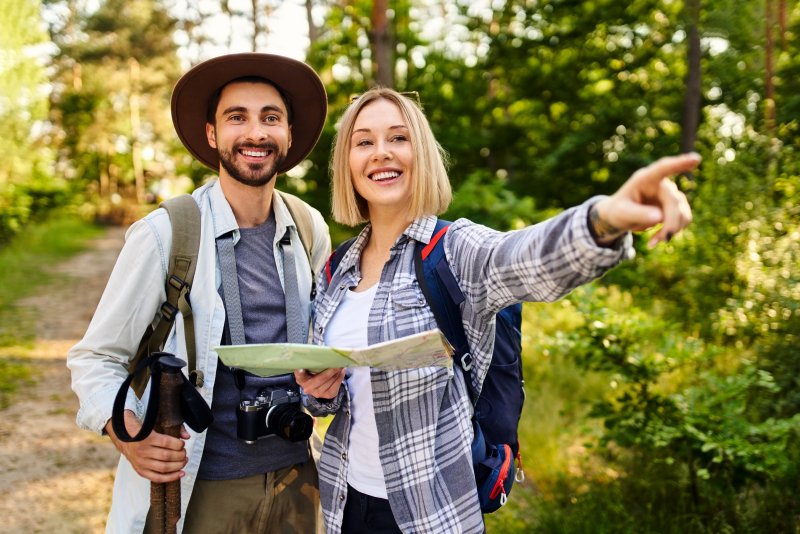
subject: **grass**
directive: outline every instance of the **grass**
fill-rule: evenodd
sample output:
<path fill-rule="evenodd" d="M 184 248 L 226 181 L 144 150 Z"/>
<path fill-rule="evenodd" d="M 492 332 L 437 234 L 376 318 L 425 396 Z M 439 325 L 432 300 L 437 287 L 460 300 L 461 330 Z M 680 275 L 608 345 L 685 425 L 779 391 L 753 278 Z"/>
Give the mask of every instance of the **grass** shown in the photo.
<path fill-rule="evenodd" d="M 102 228 L 69 213 L 57 213 L 45 221 L 33 224 L 0 249 L 0 347 L 31 345 L 35 337 L 35 317 L 33 313 L 18 306 L 20 300 L 35 293 L 40 287 L 54 280 L 56 276 L 49 271 L 48 267 L 71 256 L 85 248 L 89 239 L 97 236 L 102 232 Z M 2 357 L 0 361 L 0 405 L 7 403 L 8 397 L 19 385 L 32 378 L 30 369 L 23 361 Z"/>
<path fill-rule="evenodd" d="M 588 401 L 602 397 L 607 387 L 608 377 L 598 373 L 589 373 L 579 368 L 569 356 L 551 350 L 553 337 L 567 332 L 585 320 L 569 301 L 563 300 L 555 303 L 524 304 L 523 310 L 523 367 L 526 397 L 519 428 L 520 449 L 525 479 L 523 483 L 514 485 L 507 504 L 495 513 L 484 516 L 488 532 L 504 534 L 527 532 L 547 532 L 540 523 L 542 509 L 552 497 L 558 480 L 565 474 L 597 469 L 591 462 L 592 455 L 583 445 L 592 441 L 598 430 L 585 417 L 589 409 Z"/>

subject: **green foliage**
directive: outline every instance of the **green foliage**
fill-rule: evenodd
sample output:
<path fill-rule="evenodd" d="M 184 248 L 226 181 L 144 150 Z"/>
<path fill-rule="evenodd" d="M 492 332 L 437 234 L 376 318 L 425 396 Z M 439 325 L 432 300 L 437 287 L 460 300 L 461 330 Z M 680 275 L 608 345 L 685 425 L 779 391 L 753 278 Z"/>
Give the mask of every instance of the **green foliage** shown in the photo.
<path fill-rule="evenodd" d="M 46 160 L 46 153 L 37 153 L 33 141 L 33 126 L 41 126 L 47 115 L 47 100 L 44 88 L 47 81 L 44 68 L 39 59 L 41 48 L 48 40 L 40 21 L 39 14 L 40 2 L 36 0 L 6 0 L 0 6 L 0 26 L 3 30 L 0 34 L 0 187 L 11 182 L 23 182 L 39 163 Z"/>
<path fill-rule="evenodd" d="M 38 175 L 26 181 L 18 183 L 0 184 L 0 246 L 5 244 L 32 222 L 46 217 L 54 210 L 67 204 L 71 198 L 70 192 L 64 181 L 52 179 L 46 176 Z"/>
<path fill-rule="evenodd" d="M 537 216 L 534 201 L 530 196 L 520 200 L 513 192 L 506 188 L 505 182 L 488 175 L 487 171 L 476 171 L 469 176 L 454 193 L 453 201 L 444 217 L 453 219 L 461 217 L 465 217 L 475 222 L 499 229 L 510 229 L 521 228 L 538 221 L 533 219 Z M 540 220 L 546 218 L 540 215 Z"/>
<path fill-rule="evenodd" d="M 540 206 L 563 207 L 576 204 L 599 191 L 610 192 L 652 155 L 677 151 L 678 123 L 685 67 L 673 40 L 677 30 L 674 6 L 659 2 L 511 2 L 492 3 L 493 9 L 479 11 L 464 3 L 468 26 L 476 41 L 488 43 L 488 53 L 479 59 L 478 69 L 484 72 L 486 93 L 474 102 L 470 100 L 481 129 L 489 132 L 488 143 L 464 162 L 473 165 L 507 170 L 510 187 L 519 194 L 534 196 Z"/>
<path fill-rule="evenodd" d="M 0 249 L 0 346 L 20 344 L 29 341 L 34 333 L 34 317 L 16 305 L 20 299 L 32 294 L 42 285 L 51 280 L 54 276 L 47 268 L 55 262 L 83 249 L 88 239 L 98 235 L 100 228 L 64 211 L 52 214 L 50 219 L 34 224 L 30 223 L 25 226 L 25 230 Z"/>
<path fill-rule="evenodd" d="M 53 62 L 52 120 L 64 134 L 57 138 L 60 142 L 59 163 L 65 176 L 83 188 L 105 199 L 117 194 L 134 197 L 146 194 L 148 181 L 173 177 L 176 169 L 184 170 L 180 163 L 169 161 L 173 155 L 186 153 L 179 146 L 168 114 L 171 90 L 180 73 L 175 42 L 173 36 L 177 23 L 160 0 L 105 0 L 91 13 L 80 11 L 80 3 L 52 0 L 49 4 L 50 33 L 59 51 Z"/>
<path fill-rule="evenodd" d="M 609 388 L 594 401 L 590 417 L 600 418 L 605 428 L 598 443 L 598 452 L 625 476 L 613 483 L 619 485 L 616 491 L 628 492 L 636 488 L 637 500 L 626 499 L 626 512 L 636 518 L 631 525 L 664 525 L 669 532 L 676 513 L 695 517 L 700 532 L 714 532 L 710 525 L 743 526 L 751 516 L 762 518 L 764 509 L 759 503 L 734 501 L 752 491 L 766 491 L 782 501 L 797 502 L 792 489 L 800 463 L 800 450 L 796 444 L 800 435 L 800 415 L 796 413 L 782 417 L 765 417 L 760 404 L 774 404 L 784 393 L 771 374 L 746 356 L 755 356 L 717 347 L 683 334 L 674 326 L 633 305 L 630 295 L 601 287 L 587 287 L 569 297 L 586 319 L 566 335 L 552 338 L 546 351 L 569 354 L 583 367 L 607 375 Z M 797 520 L 790 512 L 771 516 L 770 524 L 780 531 Z M 589 505 L 598 497 L 607 505 L 603 482 L 591 483 Z M 654 513 L 666 515 L 655 524 L 645 517 Z M 565 488 L 578 483 L 564 478 Z M 685 524 L 678 516 L 675 530 Z M 565 490 L 556 488 L 555 495 Z M 674 518 L 664 523 L 665 516 Z"/>

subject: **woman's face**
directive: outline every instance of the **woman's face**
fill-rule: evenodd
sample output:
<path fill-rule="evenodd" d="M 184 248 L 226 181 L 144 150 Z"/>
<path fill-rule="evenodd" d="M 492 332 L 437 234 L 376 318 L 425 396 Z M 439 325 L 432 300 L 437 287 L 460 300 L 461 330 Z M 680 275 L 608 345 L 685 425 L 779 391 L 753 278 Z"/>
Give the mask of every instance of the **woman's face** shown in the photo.
<path fill-rule="evenodd" d="M 350 141 L 349 163 L 354 189 L 367 201 L 371 218 L 376 214 L 376 210 L 396 211 L 408 211 L 412 193 L 413 151 L 406 123 L 399 109 L 393 102 L 383 99 L 378 99 L 366 105 L 359 113 L 355 121 Z"/>

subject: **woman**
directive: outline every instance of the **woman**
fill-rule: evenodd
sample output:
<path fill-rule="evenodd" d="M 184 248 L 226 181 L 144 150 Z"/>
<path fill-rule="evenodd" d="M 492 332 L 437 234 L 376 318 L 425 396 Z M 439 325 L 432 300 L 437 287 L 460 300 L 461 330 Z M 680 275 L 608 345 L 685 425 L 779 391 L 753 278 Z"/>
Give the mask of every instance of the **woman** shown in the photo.
<path fill-rule="evenodd" d="M 477 496 L 470 453 L 472 439 L 471 406 L 462 372 L 455 367 L 387 371 L 366 368 L 330 369 L 314 375 L 302 370 L 295 373 L 307 406 L 316 415 L 336 413 L 325 439 L 320 466 L 320 493 L 328 532 L 482 532 L 484 527 Z M 343 115 L 332 156 L 333 217 L 348 226 L 368 222 L 328 282 L 324 274 L 319 280 L 314 323 L 314 343 L 353 347 L 369 345 L 435 328 L 436 322 L 414 277 L 413 251 L 416 240 L 427 244 L 438 215 L 446 210 L 452 196 L 442 153 L 419 106 L 393 90 L 378 88 L 356 98 Z M 668 240 L 691 221 L 690 207 L 669 176 L 696 168 L 700 157 L 690 154 L 660 160 L 636 172 L 612 197 L 596 197 L 541 224 L 504 234 L 462 219 L 452 224 L 443 242 L 448 259 L 466 297 L 461 316 L 474 359 L 472 375 L 483 378 L 491 360 L 496 311 L 519 301 L 553 301 L 599 276 L 632 253 L 630 232 L 662 224 L 650 244 Z"/>

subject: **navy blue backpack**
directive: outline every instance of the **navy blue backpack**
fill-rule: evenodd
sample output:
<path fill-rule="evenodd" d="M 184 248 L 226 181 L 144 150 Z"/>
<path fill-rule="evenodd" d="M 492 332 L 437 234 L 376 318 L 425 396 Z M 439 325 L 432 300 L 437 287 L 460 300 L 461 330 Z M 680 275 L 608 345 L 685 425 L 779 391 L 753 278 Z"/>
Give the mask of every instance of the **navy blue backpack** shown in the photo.
<path fill-rule="evenodd" d="M 482 513 L 492 513 L 505 504 L 514 481 L 522 482 L 524 478 L 517 430 L 525 397 L 521 355 L 521 304 L 516 304 L 502 310 L 496 315 L 496 332 L 492 360 L 479 396 L 475 394 L 469 375 L 472 365 L 471 353 L 462 324 L 460 306 L 465 298 L 446 258 L 442 238 L 448 230 L 450 222 L 438 219 L 429 245 L 416 244 L 415 251 L 416 278 L 441 330 L 455 350 L 454 361 L 463 371 L 475 410 L 473 421 L 475 436 L 472 446 L 472 459 Z M 326 264 L 326 273 L 329 283 L 339 263 L 354 241 L 352 238 L 338 246 Z"/>

